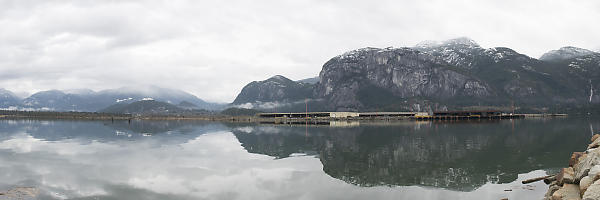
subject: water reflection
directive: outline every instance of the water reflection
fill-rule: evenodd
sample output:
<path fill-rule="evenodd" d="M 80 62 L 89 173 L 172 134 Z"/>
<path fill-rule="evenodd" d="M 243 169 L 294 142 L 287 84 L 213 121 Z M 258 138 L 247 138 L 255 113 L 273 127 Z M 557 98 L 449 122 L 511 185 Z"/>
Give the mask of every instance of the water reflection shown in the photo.
<path fill-rule="evenodd" d="M 472 191 L 488 182 L 497 183 L 507 183 L 516 180 L 518 174 L 540 169 L 556 168 L 565 166 L 565 159 L 556 158 L 567 158 L 572 150 L 580 150 L 590 138 L 581 123 L 573 123 L 559 120 L 553 121 L 529 120 L 506 121 L 491 123 L 418 123 L 410 122 L 381 125 L 370 125 L 366 124 L 356 127 L 342 128 L 287 126 L 234 127 L 232 131 L 248 151 L 283 158 L 298 152 L 317 155 L 324 166 L 323 170 L 331 176 L 349 183 L 362 186 L 393 185 L 407 186 L 414 185 L 431 186 L 463 191 Z M 518 127 L 513 130 L 512 125 Z"/>
<path fill-rule="evenodd" d="M 41 196 L 37 199 L 366 199 L 498 199 L 506 197 L 524 199 L 538 198 L 545 190 L 544 184 L 534 184 L 532 188 L 524 188 L 517 182 L 525 177 L 539 176 L 546 172 L 537 169 L 563 167 L 571 151 L 579 150 L 588 140 L 588 124 L 574 120 L 528 121 L 516 121 L 514 132 L 511 123 L 454 124 L 424 123 L 364 124 L 357 126 L 332 127 L 324 126 L 284 126 L 241 124 L 227 124 L 181 121 L 91 121 L 60 121 L 0 120 L 0 192 L 21 186 L 39 188 Z M 537 186 L 542 190 L 531 193 Z"/>

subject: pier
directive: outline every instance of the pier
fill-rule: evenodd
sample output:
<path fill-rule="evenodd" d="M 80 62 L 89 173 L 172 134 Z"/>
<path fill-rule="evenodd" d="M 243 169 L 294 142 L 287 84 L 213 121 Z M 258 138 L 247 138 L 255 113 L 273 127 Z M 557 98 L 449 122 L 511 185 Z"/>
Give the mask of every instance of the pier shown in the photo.
<path fill-rule="evenodd" d="M 316 112 L 294 113 L 260 113 L 256 115 L 257 121 L 267 123 L 283 123 L 287 124 L 302 123 L 309 120 L 309 123 L 325 123 L 329 121 L 350 120 L 467 120 L 490 119 L 514 119 L 526 117 L 528 115 L 522 114 L 505 113 L 495 110 L 473 110 L 469 111 L 443 111 L 430 113 L 424 112 Z"/>

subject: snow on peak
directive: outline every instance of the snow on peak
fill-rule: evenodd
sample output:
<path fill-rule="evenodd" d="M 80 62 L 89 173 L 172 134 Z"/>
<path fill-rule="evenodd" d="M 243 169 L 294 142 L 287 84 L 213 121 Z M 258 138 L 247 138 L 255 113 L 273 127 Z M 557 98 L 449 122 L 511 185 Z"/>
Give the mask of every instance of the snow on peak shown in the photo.
<path fill-rule="evenodd" d="M 362 53 L 371 51 L 376 50 L 380 50 L 379 48 L 367 47 L 366 48 L 362 48 L 354 50 L 348 51 L 344 53 L 341 55 L 336 56 L 336 58 L 343 59 L 352 58 L 356 58 Z"/>
<path fill-rule="evenodd" d="M 571 53 L 576 54 L 585 54 L 585 55 L 593 53 L 594 52 L 587 49 L 580 48 L 571 46 L 566 46 L 568 47 L 563 47 L 559 49 L 559 51 Z"/>
<path fill-rule="evenodd" d="M 87 95 L 95 93 L 93 90 L 89 89 L 82 88 L 80 89 L 74 89 L 64 90 L 64 92 L 68 94 L 72 94 Z"/>
<path fill-rule="evenodd" d="M 467 37 L 458 37 L 460 38 L 456 38 L 445 41 L 444 43 L 449 44 L 459 44 L 474 45 L 479 46 L 475 41 Z"/>
<path fill-rule="evenodd" d="M 0 94 L 4 94 L 7 93 L 12 94 L 12 92 L 3 88 L 0 88 Z"/>
<path fill-rule="evenodd" d="M 441 46 L 443 43 L 440 41 L 427 40 L 425 41 L 419 42 L 419 43 L 415 45 L 415 47 L 420 48 L 429 48 L 439 46 Z"/>
<path fill-rule="evenodd" d="M 593 51 L 581 48 L 569 46 L 567 46 L 561 48 L 557 50 L 552 50 L 544 54 L 540 57 L 540 60 L 548 61 L 559 60 L 571 59 L 572 58 L 594 54 L 595 52 Z"/>
<path fill-rule="evenodd" d="M 367 47 L 349 51 L 346 52 L 333 58 L 338 59 L 360 59 L 364 58 L 367 53 L 379 53 L 394 52 L 398 51 L 411 52 L 416 52 L 415 50 L 410 48 L 404 47 L 397 48 L 390 46 L 391 47 L 381 48 Z"/>
<path fill-rule="evenodd" d="M 262 82 L 270 82 L 276 84 L 284 84 L 289 82 L 293 82 L 293 81 L 284 76 L 280 75 L 276 75 Z"/>
<path fill-rule="evenodd" d="M 444 41 L 433 41 L 429 40 L 421 42 L 414 46 L 417 48 L 432 48 L 446 46 L 455 46 L 457 45 L 466 46 L 469 48 L 480 48 L 480 45 L 478 44 L 473 40 L 467 37 L 461 37 L 457 38 L 451 39 Z"/>
<path fill-rule="evenodd" d="M 143 97 L 142 101 L 152 101 L 155 99 L 148 97 L 144 98 Z"/>
<path fill-rule="evenodd" d="M 272 77 L 271 78 L 271 79 L 284 80 L 288 79 L 287 78 L 281 75 L 276 75 Z"/>
<path fill-rule="evenodd" d="M 18 97 L 12 92 L 3 88 L 0 88 L 0 99 L 17 99 Z M 1 105 L 4 102 L 0 102 Z"/>

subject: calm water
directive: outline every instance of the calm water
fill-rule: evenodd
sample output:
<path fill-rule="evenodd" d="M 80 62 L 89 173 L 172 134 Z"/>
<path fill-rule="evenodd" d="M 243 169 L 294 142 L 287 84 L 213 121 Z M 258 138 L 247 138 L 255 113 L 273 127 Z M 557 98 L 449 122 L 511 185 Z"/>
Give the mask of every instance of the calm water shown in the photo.
<path fill-rule="evenodd" d="M 70 121 L 0 120 L 0 192 L 17 187 L 36 187 L 39 191 L 38 199 L 494 199 L 541 199 L 547 188 L 542 182 L 523 187 L 520 180 L 544 175 L 566 165 L 571 152 L 584 150 L 595 127 L 600 130 L 600 120 L 584 118 L 564 118 L 560 119 L 538 119 L 450 123 L 446 122 L 409 122 L 366 124 L 342 123 L 329 126 L 287 126 L 170 121 L 134 121 L 130 124 L 123 121 Z"/>

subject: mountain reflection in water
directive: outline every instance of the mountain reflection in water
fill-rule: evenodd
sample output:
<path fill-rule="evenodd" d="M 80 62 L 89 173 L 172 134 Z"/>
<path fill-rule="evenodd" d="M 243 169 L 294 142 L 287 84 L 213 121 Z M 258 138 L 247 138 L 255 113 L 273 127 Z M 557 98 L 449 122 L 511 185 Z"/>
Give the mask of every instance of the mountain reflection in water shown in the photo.
<path fill-rule="evenodd" d="M 491 123 L 408 122 L 382 125 L 364 125 L 346 128 L 287 126 L 270 126 L 234 128 L 233 132 L 243 145 L 249 152 L 270 155 L 281 159 L 295 152 L 304 152 L 317 155 L 323 164 L 323 170 L 332 177 L 361 186 L 394 185 L 404 186 L 417 185 L 439 187 L 453 190 L 470 191 L 488 182 L 497 183 L 507 183 L 516 180 L 518 174 L 540 169 L 547 169 L 563 167 L 571 152 L 565 149 L 578 150 L 590 139 L 586 132 L 573 132 L 568 130 L 577 129 L 576 124 L 553 124 L 540 120 L 508 120 Z M 512 125 L 519 127 L 513 131 Z"/>
<path fill-rule="evenodd" d="M 183 121 L 74 121 L 0 120 L 0 181 L 0 192 L 19 186 L 40 188 L 40 199 L 98 198 L 103 199 L 360 199 L 368 198 L 381 199 L 415 198 L 426 199 L 500 199 L 497 197 L 540 197 L 546 187 L 539 188 L 533 193 L 528 193 L 531 188 L 522 189 L 520 184 L 511 185 L 525 176 L 542 176 L 544 171 L 564 167 L 571 152 L 582 150 L 589 141 L 591 127 L 598 127 L 598 120 L 566 118 L 554 119 L 491 121 L 476 123 L 405 122 L 326 126 L 238 124 Z M 514 192 L 508 193 L 502 190 L 516 188 Z"/>

